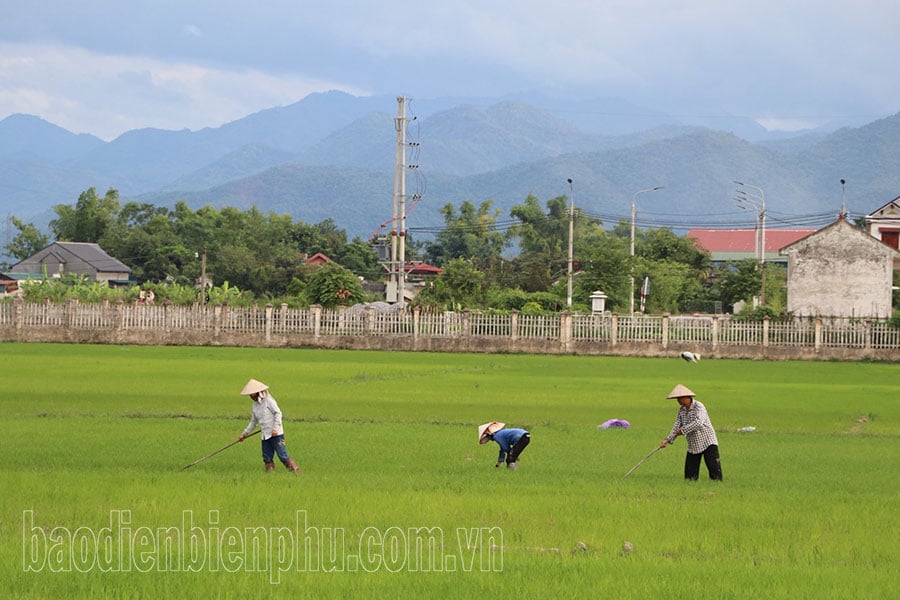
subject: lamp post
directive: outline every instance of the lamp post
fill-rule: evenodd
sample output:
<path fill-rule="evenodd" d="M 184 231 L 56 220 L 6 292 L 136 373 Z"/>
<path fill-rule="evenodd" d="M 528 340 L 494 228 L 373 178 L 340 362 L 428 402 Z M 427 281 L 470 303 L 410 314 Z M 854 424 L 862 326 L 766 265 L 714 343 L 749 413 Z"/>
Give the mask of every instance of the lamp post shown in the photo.
<path fill-rule="evenodd" d="M 570 311 L 572 307 L 573 287 L 573 245 L 574 223 L 574 196 L 573 181 L 570 177 L 567 181 L 570 187 L 570 200 L 569 221 L 568 244 L 568 259 L 567 282 L 567 306 Z"/>
<path fill-rule="evenodd" d="M 766 267 L 765 254 L 766 228 L 765 224 L 766 214 L 765 193 L 760 187 L 735 180 L 734 183 L 741 187 L 751 188 L 757 192 L 756 194 L 751 194 L 742 189 L 737 190 L 738 197 L 735 199 L 742 208 L 745 203 L 757 211 L 759 228 L 757 232 L 757 257 L 760 263 L 761 275 L 760 305 L 765 307 L 766 303 L 765 295 L 766 289 Z"/>
<path fill-rule="evenodd" d="M 634 193 L 632 197 L 631 210 L 630 254 L 632 263 L 631 265 L 630 286 L 630 315 L 634 316 L 634 267 L 635 245 L 636 202 L 637 196 L 643 193 L 653 192 L 662 189 L 662 185 L 656 187 L 640 190 Z"/>

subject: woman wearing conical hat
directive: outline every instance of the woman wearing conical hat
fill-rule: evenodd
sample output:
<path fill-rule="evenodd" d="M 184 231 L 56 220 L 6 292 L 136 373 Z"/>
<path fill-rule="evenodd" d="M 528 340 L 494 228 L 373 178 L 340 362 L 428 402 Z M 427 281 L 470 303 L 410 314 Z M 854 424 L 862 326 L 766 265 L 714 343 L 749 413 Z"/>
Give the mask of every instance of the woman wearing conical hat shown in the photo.
<path fill-rule="evenodd" d="M 685 479 L 698 480 L 701 456 L 705 462 L 711 479 L 722 481 L 722 476 L 717 437 L 705 406 L 695 399 L 694 391 L 679 383 L 666 398 L 676 399 L 680 406 L 672 429 L 667 437 L 659 443 L 659 447 L 663 448 L 673 443 L 678 436 L 684 435 L 688 445 L 684 469 Z"/>
<path fill-rule="evenodd" d="M 495 467 L 499 467 L 505 460 L 507 468 L 517 470 L 519 456 L 530 442 L 530 433 L 523 429 L 510 428 L 504 429 L 505 423 L 494 421 L 482 425 L 478 427 L 479 443 L 483 445 L 490 441 L 495 441 L 500 447 L 499 456 Z"/>
<path fill-rule="evenodd" d="M 259 425 L 261 432 L 262 455 L 267 473 L 275 470 L 274 457 L 276 453 L 286 468 L 299 476 L 299 467 L 287 452 L 282 421 L 282 413 L 275 399 L 268 391 L 268 386 L 261 382 L 251 378 L 241 392 L 241 395 L 249 396 L 253 403 L 250 422 L 237 440 L 242 441 Z"/>

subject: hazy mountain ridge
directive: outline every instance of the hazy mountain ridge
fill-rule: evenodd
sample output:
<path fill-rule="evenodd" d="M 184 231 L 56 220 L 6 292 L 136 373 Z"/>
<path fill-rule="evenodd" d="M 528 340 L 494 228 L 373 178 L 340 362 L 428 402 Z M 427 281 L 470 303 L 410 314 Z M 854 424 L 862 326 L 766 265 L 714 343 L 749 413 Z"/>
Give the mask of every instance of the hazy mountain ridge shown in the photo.
<path fill-rule="evenodd" d="M 740 179 L 764 188 L 770 210 L 800 215 L 839 210 L 841 196 L 840 179 L 847 179 L 847 204 L 853 215 L 873 210 L 900 194 L 900 176 L 895 163 L 900 151 L 900 114 L 832 133 L 802 132 L 792 138 L 750 142 L 733 134 L 682 123 L 652 113 L 653 128 L 609 135 L 595 132 L 600 123 L 617 117 L 598 105 L 587 127 L 569 118 L 590 110 L 587 104 L 530 105 L 517 97 L 489 103 L 486 99 L 458 103 L 447 99 L 410 102 L 407 142 L 420 144 L 407 149 L 407 163 L 419 166 L 408 171 L 407 195 L 425 194 L 409 216 L 408 227 L 441 225 L 438 209 L 447 203 L 492 201 L 504 216 L 530 193 L 544 200 L 571 192 L 581 210 L 608 216 L 626 215 L 635 190 L 665 185 L 659 193 L 641 199 L 639 212 L 681 214 L 687 220 L 721 221 L 716 212 L 735 213 L 733 180 Z M 71 204 L 86 187 L 119 189 L 122 198 L 169 206 L 182 199 L 192 206 L 256 206 L 263 212 L 287 213 L 309 223 L 331 217 L 352 235 L 368 236 L 392 216 L 396 98 L 358 98 L 338 92 L 311 95 L 294 104 L 261 111 L 222 126 L 194 131 L 132 130 L 110 142 L 72 133 L 36 117 L 14 115 L 0 121 L 0 191 L 5 211 L 27 221 L 58 203 Z"/>

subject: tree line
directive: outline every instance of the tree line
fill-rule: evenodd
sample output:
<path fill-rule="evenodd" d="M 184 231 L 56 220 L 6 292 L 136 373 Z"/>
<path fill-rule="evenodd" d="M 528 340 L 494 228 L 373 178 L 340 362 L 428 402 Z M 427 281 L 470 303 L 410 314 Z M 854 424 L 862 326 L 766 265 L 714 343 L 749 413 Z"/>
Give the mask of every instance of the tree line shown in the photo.
<path fill-rule="evenodd" d="M 531 194 L 504 219 L 489 199 L 477 205 L 469 200 L 441 207 L 444 225 L 434 230 L 432 240 L 415 240 L 415 228 L 407 240 L 407 260 L 422 260 L 442 268 L 444 273 L 421 290 L 413 303 L 436 309 L 489 308 L 502 310 L 553 311 L 566 308 L 568 281 L 568 252 L 570 219 L 573 232 L 573 303 L 576 310 L 590 310 L 590 295 L 597 290 L 607 293 L 607 309 L 627 313 L 633 300 L 637 308 L 640 284 L 648 277 L 651 285 L 645 311 L 652 313 L 712 312 L 718 302 L 724 310 L 759 293 L 761 277 L 758 262 L 749 259 L 714 269 L 708 253 L 667 228 L 636 230 L 632 257 L 630 224 L 622 221 L 607 229 L 599 219 L 569 209 L 567 196 L 549 199 L 543 204 Z M 205 253 L 206 276 L 220 296 L 231 302 L 284 302 L 294 305 L 348 305 L 377 298 L 365 292 L 362 283 L 383 281 L 388 275 L 378 261 L 371 239 L 351 238 L 330 218 L 314 225 L 294 220 L 288 215 L 208 206 L 193 210 L 181 201 L 171 208 L 136 202 L 121 203 L 117 190 L 110 189 L 102 197 L 91 187 L 73 205 L 57 204 L 49 227 L 54 240 L 95 243 L 131 268 L 138 284 L 156 290 L 158 297 L 196 298 Z M 12 258 L 25 259 L 49 244 L 52 237 L 11 216 L 11 224 L 18 232 L 5 247 Z M 768 264 L 766 303 L 775 315 L 784 308 L 784 269 Z M 326 254 L 334 263 L 316 269 L 305 260 L 318 253 Z"/>

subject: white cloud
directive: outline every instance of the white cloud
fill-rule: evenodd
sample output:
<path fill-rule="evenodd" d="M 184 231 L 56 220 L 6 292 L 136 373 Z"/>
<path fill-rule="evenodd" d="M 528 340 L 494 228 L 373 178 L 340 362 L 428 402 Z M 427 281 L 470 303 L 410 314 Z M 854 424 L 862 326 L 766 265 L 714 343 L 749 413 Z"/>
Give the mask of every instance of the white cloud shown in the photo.
<path fill-rule="evenodd" d="M 900 89 L 893 62 L 900 51 L 896 25 L 900 20 L 900 4 L 894 0 L 793 1 L 683 0 L 558 0 L 446 0 L 388 9 L 382 0 L 332 0 L 320 3 L 275 0 L 254 4 L 229 0 L 185 2 L 137 0 L 125 4 L 96 0 L 75 4 L 56 1 L 51 11 L 42 3 L 15 3 L 0 26 L 0 45 L 0 117 L 13 112 L 35 112 L 68 128 L 111 136 L 139 125 L 172 128 L 214 126 L 263 108 L 293 102 L 310 92 L 329 88 L 383 94 L 405 93 L 419 98 L 446 95 L 496 95 L 521 91 L 541 91 L 587 98 L 618 97 L 663 111 L 685 115 L 727 113 L 759 118 L 773 126 L 791 126 L 790 120 L 896 112 Z"/>
<path fill-rule="evenodd" d="M 169 62 L 147 58 L 103 55 L 77 48 L 54 45 L 0 43 L 0 118 L 16 113 L 34 114 L 76 133 L 90 133 L 105 139 L 111 139 L 128 130 L 145 127 L 172 129 L 215 127 L 262 109 L 293 103 L 312 92 L 339 89 L 358 95 L 361 91 L 337 82 L 308 79 L 297 76 L 278 76 L 251 69 L 232 70 L 182 62 Z"/>
<path fill-rule="evenodd" d="M 182 32 L 191 37 L 199 38 L 203 37 L 203 31 L 198 26 L 191 24 L 187 24 L 182 27 Z"/>

